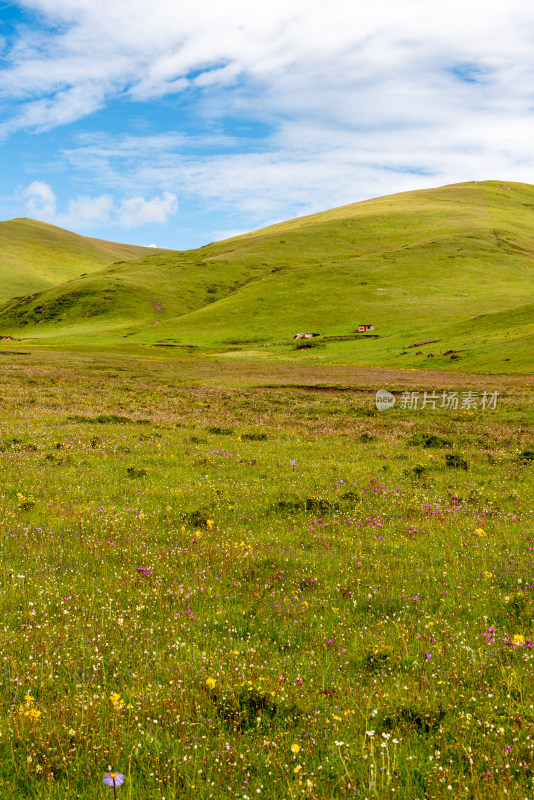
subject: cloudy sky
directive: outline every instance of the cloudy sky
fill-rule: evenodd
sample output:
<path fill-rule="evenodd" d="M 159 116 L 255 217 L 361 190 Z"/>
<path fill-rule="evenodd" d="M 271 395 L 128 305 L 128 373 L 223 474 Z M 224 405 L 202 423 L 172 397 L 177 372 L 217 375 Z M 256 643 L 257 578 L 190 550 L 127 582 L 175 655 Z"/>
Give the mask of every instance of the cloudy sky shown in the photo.
<path fill-rule="evenodd" d="M 293 217 L 379 195 L 467 180 L 499 179 L 534 182 L 534 6 L 530 0 L 343 0 L 194 0 L 0 0 L 0 219 L 29 215 L 90 236 L 184 249 Z"/>

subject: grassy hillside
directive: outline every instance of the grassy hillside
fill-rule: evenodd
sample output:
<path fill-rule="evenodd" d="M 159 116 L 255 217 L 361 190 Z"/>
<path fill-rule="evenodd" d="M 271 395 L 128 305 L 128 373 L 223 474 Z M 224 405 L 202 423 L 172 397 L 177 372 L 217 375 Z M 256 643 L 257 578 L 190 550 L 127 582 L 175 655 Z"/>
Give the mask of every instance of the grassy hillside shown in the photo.
<path fill-rule="evenodd" d="M 148 253 L 153 253 L 154 249 L 105 241 L 81 236 L 49 224 L 30 219 L 24 218 L 0 222 L 0 302 L 32 292 L 43 290 L 86 273 L 91 273 L 115 262 L 138 258 Z"/>
<path fill-rule="evenodd" d="M 468 183 L 394 195 L 330 210 L 188 252 L 157 254 L 129 263 L 122 263 L 46 291 L 34 298 L 10 302 L 0 309 L 0 333 L 47 341 L 92 342 L 117 341 L 192 345 L 255 357 L 416 367 L 440 367 L 509 372 L 534 369 L 534 186 L 492 182 Z M 290 337 L 301 330 L 322 333 L 309 348 L 297 350 Z M 359 323 L 374 323 L 379 338 L 358 337 L 353 332 Z M 408 345 L 439 339 L 435 344 L 414 348 Z"/>

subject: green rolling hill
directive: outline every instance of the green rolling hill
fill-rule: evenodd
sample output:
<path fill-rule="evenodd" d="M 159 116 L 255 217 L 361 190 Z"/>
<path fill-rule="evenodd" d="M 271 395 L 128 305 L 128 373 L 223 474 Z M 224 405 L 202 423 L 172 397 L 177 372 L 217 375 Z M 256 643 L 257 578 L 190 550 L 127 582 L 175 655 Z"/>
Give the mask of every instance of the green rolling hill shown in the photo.
<path fill-rule="evenodd" d="M 0 222 L 0 303 L 17 296 L 46 289 L 79 276 L 83 273 L 90 274 L 117 261 L 135 259 L 147 254 L 161 251 L 143 247 L 117 243 L 81 236 L 49 224 L 26 218 Z"/>
<path fill-rule="evenodd" d="M 486 180 L 377 198 L 294 220 L 191 251 L 159 253 L 113 265 L 40 292 L 37 296 L 11 300 L 0 308 L 0 334 L 42 342 L 89 343 L 136 343 L 184 346 L 249 358 L 278 358 L 331 363 L 381 364 L 407 368 L 442 368 L 495 372 L 531 372 L 534 368 L 534 186 Z M 322 334 L 298 350 L 291 337 L 304 330 Z M 361 323 L 374 324 L 376 339 L 353 333 Z"/>

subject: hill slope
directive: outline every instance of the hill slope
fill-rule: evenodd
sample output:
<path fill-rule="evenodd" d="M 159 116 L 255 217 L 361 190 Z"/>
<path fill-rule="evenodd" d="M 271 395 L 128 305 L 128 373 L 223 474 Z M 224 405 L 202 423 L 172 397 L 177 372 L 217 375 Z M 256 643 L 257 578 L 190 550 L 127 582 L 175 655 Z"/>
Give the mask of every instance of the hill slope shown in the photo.
<path fill-rule="evenodd" d="M 534 364 L 534 186 L 490 181 L 468 183 L 395 195 L 362 202 L 288 222 L 188 252 L 159 254 L 111 267 L 41 293 L 35 298 L 13 301 L 0 308 L 0 332 L 47 341 L 179 343 L 231 351 L 240 347 L 241 355 L 419 367 L 426 366 L 495 371 L 531 371 Z M 325 335 L 308 349 L 296 351 L 290 337 L 298 331 L 314 331 Z M 360 323 L 373 323 L 380 338 L 359 337 L 352 333 Z M 408 345 L 437 339 L 439 343 L 415 349 Z M 449 349 L 463 351 L 452 362 Z"/>
<path fill-rule="evenodd" d="M 119 260 L 136 259 L 148 253 L 161 252 L 154 249 L 84 237 L 49 224 L 26 218 L 0 222 L 0 303 L 14 297 L 45 289 L 79 276 L 83 273 L 92 273 Z"/>

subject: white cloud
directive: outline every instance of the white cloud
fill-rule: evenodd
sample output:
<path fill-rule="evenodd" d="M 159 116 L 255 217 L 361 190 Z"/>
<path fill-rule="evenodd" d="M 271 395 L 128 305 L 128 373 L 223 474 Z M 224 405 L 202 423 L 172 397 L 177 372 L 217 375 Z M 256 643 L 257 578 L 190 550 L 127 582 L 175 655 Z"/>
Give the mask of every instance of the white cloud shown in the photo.
<path fill-rule="evenodd" d="M 70 202 L 67 215 L 68 218 L 77 221 L 79 225 L 84 225 L 88 223 L 107 222 L 114 208 L 114 203 L 112 198 L 108 195 L 102 195 L 97 197 L 79 196 Z"/>
<path fill-rule="evenodd" d="M 508 0 L 507 4 L 457 0 L 376 0 L 372 4 L 342 0 L 275 0 L 260 4 L 244 0 L 199 0 L 191 5 L 172 0 L 40 0 L 19 0 L 19 4 L 42 13 L 57 25 L 48 36 L 22 29 L 2 73 L 2 96 L 22 100 L 22 107 L 6 130 L 24 127 L 41 129 L 66 123 L 90 113 L 108 98 L 126 92 L 136 100 L 197 88 L 230 86 L 238 79 L 253 84 L 258 93 L 252 103 L 254 110 L 331 113 L 336 117 L 400 119 L 406 104 L 426 116 L 425 97 L 450 91 L 461 98 L 461 80 L 449 73 L 450 87 L 438 76 L 441 70 L 463 65 L 471 76 L 479 74 L 503 101 L 510 94 L 524 104 L 529 101 L 534 59 L 531 43 L 534 30 L 534 11 L 528 0 Z M 387 106 L 362 107 L 358 97 L 380 86 L 390 98 Z"/>
<path fill-rule="evenodd" d="M 37 132 L 42 132 L 73 122 L 98 110 L 104 103 L 104 91 L 99 87 L 81 85 L 55 93 L 52 97 L 39 99 L 24 103 L 16 114 L 0 124 L 0 140 L 4 139 L 16 132 L 27 129 Z"/>
<path fill-rule="evenodd" d="M 56 197 L 51 187 L 46 183 L 39 181 L 34 181 L 23 191 L 23 197 L 25 198 L 27 211 L 32 217 L 36 217 L 44 221 L 49 221 L 55 216 L 56 210 Z"/>
<path fill-rule="evenodd" d="M 67 212 L 62 213 L 57 211 L 57 201 L 55 193 L 49 185 L 41 181 L 34 181 L 21 193 L 25 200 L 27 213 L 32 217 L 74 230 L 89 228 L 96 224 L 117 223 L 127 228 L 138 227 L 152 223 L 166 223 L 170 217 L 176 213 L 178 206 L 176 195 L 165 191 L 161 196 L 147 199 L 140 195 L 124 198 L 117 204 L 110 195 L 88 196 L 78 196 L 70 201 Z"/>
<path fill-rule="evenodd" d="M 170 192 L 165 192 L 162 196 L 146 200 L 141 196 L 136 196 L 123 200 L 117 212 L 119 223 L 128 228 L 135 227 L 151 223 L 165 223 L 169 217 L 175 214 L 178 208 L 176 195 Z"/>

